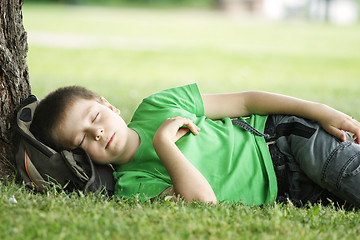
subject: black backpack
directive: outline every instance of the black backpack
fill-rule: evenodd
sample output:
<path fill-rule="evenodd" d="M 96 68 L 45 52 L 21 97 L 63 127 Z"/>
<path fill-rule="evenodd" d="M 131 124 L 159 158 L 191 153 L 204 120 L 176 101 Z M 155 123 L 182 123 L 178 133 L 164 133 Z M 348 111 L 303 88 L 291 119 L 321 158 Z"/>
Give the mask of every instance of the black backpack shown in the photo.
<path fill-rule="evenodd" d="M 23 180 L 30 186 L 36 190 L 44 191 L 52 186 L 60 186 L 67 191 L 81 190 L 87 193 L 92 192 L 100 192 L 112 195 L 114 191 L 115 182 L 113 176 L 114 169 L 110 164 L 104 165 L 98 165 L 93 163 L 86 151 L 80 148 L 72 151 L 65 151 L 57 152 L 36 139 L 30 129 L 34 113 L 39 101 L 33 94 L 23 101 L 19 111 L 17 114 L 18 138 L 15 155 L 17 168 Z"/>

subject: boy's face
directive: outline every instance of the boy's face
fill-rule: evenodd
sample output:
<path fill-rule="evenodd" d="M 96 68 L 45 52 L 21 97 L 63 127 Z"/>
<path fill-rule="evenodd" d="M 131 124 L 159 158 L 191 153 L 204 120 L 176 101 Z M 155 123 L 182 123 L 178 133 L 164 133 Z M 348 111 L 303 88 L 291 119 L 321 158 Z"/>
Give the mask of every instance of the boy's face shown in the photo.
<path fill-rule="evenodd" d="M 115 108 L 104 99 L 102 98 L 101 103 L 95 100 L 78 99 L 66 109 L 66 114 L 59 125 L 55 129 L 53 133 L 54 139 L 67 149 L 73 149 L 80 147 L 87 151 L 94 162 L 103 164 L 116 161 L 119 164 L 124 164 L 127 162 L 121 162 L 120 156 L 123 155 L 126 149 L 129 134 L 128 133 L 129 129 L 124 121 L 119 115 L 120 111 Z"/>

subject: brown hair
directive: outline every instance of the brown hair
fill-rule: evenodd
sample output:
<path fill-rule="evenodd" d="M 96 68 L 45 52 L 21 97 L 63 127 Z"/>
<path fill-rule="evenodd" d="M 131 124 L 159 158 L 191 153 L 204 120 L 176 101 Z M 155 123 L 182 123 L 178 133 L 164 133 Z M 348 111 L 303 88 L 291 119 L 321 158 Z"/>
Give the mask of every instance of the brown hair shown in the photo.
<path fill-rule="evenodd" d="M 51 92 L 44 98 L 40 102 L 34 113 L 33 121 L 30 128 L 31 131 L 35 136 L 38 140 L 57 151 L 64 150 L 64 147 L 59 145 L 59 143 L 53 138 L 52 133 L 61 122 L 66 113 L 67 109 L 77 100 L 81 99 L 92 100 L 100 101 L 101 96 L 83 87 L 77 86 L 69 86 L 60 88 Z"/>

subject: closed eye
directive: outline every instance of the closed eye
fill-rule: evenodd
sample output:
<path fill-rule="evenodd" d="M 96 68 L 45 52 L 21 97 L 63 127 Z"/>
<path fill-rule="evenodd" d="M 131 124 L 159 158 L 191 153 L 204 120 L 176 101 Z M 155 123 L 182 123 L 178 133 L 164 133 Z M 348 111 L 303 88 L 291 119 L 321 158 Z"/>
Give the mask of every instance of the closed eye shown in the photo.
<path fill-rule="evenodd" d="M 80 148 L 83 143 L 86 137 L 86 135 L 85 133 L 79 145 Z"/>
<path fill-rule="evenodd" d="M 85 140 L 86 136 L 86 134 L 84 134 L 83 138 L 81 140 L 80 144 L 77 146 L 81 147 L 81 146 Z M 94 118 L 93 118 L 91 122 L 93 122 L 91 123 L 95 122 L 99 115 L 99 112 L 97 112 L 97 113 Z"/>
<path fill-rule="evenodd" d="M 95 116 L 93 120 L 91 121 L 94 122 L 95 122 L 95 121 L 98 117 L 99 115 L 99 111 Z"/>

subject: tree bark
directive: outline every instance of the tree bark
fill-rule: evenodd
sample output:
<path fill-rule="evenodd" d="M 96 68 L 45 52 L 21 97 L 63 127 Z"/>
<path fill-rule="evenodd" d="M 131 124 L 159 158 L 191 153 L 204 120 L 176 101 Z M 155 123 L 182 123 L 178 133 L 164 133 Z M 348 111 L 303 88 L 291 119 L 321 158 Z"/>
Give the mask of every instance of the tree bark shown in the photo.
<path fill-rule="evenodd" d="M 26 59 L 28 47 L 27 42 L 27 35 L 23 26 L 22 19 L 22 8 L 23 0 L 0 0 L 0 100 L 1 98 L 0 109 L 1 113 L 0 118 L 0 181 L 5 181 L 14 174 L 15 170 L 14 150 L 15 142 L 15 114 L 22 100 L 26 98 L 30 93 L 30 88 L 28 72 L 28 68 L 26 63 Z"/>

